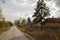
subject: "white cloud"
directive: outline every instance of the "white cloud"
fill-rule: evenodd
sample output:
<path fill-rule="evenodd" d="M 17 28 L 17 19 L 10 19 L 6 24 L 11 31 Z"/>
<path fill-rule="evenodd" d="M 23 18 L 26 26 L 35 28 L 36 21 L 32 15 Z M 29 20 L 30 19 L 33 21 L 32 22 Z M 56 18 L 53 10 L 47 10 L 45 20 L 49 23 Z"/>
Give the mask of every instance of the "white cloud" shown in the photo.
<path fill-rule="evenodd" d="M 5 7 L 6 6 L 5 8 L 7 8 L 3 10 L 5 10 L 3 15 L 5 16 L 7 20 L 12 20 L 10 21 L 14 20 L 13 21 L 21 17 L 23 18 L 30 17 L 32 17 L 33 12 L 34 14 L 34 9 L 36 6 L 37 0 L 8 0 L 6 3 Z M 56 5 L 55 1 L 51 0 L 47 1 L 46 0 L 47 5 L 50 9 L 51 13 L 50 11 L 51 15 L 52 17 L 53 15 L 56 16 L 58 14 L 56 14 L 59 9 L 54 5 Z M 7 2 L 11 1 L 10 2 L 10 3 Z M 8 5 L 7 6 L 7 4 L 8 4 Z M 25 17 L 23 17 L 23 16 L 24 16 Z"/>
<path fill-rule="evenodd" d="M 36 6 L 36 3 L 30 5 L 33 7 Z"/>
<path fill-rule="evenodd" d="M 11 1 L 13 4 L 17 4 L 17 1 L 15 0 L 11 0 Z"/>
<path fill-rule="evenodd" d="M 18 3 L 16 4 L 19 6 L 27 5 L 26 1 L 25 3 L 22 4 Z"/>
<path fill-rule="evenodd" d="M 28 0 L 22 0 L 26 2 Z"/>
<path fill-rule="evenodd" d="M 51 13 L 50 17 L 55 16 L 56 18 L 56 14 L 59 9 L 54 5 L 56 5 L 56 1 L 52 0 L 47 2 L 46 0 L 47 6 L 48 6 L 50 10 L 50 15 Z"/>

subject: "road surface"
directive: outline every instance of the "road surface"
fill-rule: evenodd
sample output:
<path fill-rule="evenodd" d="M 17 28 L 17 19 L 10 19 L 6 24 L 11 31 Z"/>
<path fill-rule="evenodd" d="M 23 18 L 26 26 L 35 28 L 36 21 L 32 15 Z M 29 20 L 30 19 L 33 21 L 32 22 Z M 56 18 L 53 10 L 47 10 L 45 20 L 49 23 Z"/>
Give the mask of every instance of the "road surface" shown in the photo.
<path fill-rule="evenodd" d="M 0 40 L 29 40 L 24 34 L 24 33 L 19 30 L 14 26 L 12 27 L 10 28 L 12 29 L 10 29 L 2 34 L 1 36 L 0 34 Z"/>

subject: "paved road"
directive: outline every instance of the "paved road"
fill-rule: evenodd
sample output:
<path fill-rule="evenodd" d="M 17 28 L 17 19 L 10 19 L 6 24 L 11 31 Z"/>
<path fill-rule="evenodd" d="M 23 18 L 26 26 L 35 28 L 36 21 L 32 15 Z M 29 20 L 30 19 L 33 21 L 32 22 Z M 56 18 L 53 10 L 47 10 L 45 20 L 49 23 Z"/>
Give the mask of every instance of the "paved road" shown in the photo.
<path fill-rule="evenodd" d="M 11 29 L 5 32 L 1 35 L 0 36 L 0 40 L 30 40 L 25 36 L 23 35 L 25 34 L 20 31 L 14 26 L 12 27 L 11 28 Z"/>

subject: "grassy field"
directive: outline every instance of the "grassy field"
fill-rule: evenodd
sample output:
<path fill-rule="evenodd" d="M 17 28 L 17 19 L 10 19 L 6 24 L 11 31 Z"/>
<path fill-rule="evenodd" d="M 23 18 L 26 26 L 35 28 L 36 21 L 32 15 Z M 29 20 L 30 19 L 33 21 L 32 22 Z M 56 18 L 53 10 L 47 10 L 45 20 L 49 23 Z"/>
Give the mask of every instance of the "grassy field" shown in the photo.
<path fill-rule="evenodd" d="M 44 26 L 42 30 L 42 28 L 36 28 L 38 29 L 30 27 L 26 26 L 28 27 L 18 27 L 20 30 L 30 35 L 36 39 L 37 40 L 60 40 L 60 28 L 54 28 L 56 27 L 52 28 L 54 27 L 50 28 L 44 28 Z"/>

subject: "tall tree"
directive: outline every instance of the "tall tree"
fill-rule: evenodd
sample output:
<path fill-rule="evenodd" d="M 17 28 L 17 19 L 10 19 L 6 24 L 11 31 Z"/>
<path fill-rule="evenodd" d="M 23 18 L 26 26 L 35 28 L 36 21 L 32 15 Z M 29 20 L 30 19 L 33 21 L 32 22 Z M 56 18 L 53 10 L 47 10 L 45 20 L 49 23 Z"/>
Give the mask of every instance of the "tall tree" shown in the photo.
<path fill-rule="evenodd" d="M 26 20 L 24 18 L 22 21 L 22 26 L 25 26 L 26 24 Z"/>
<path fill-rule="evenodd" d="M 20 20 L 15 20 L 14 23 L 16 26 L 20 26 Z"/>
<path fill-rule="evenodd" d="M 29 16 L 28 19 L 28 24 L 31 24 L 31 20 Z"/>
<path fill-rule="evenodd" d="M 46 17 L 50 15 L 49 12 L 49 8 L 47 7 L 45 2 L 43 1 L 45 0 L 39 0 L 37 3 L 37 4 L 34 15 L 32 16 L 35 17 L 33 21 L 33 23 L 39 23 L 40 21 L 41 25 L 42 27 L 42 22 L 45 18 Z"/>

